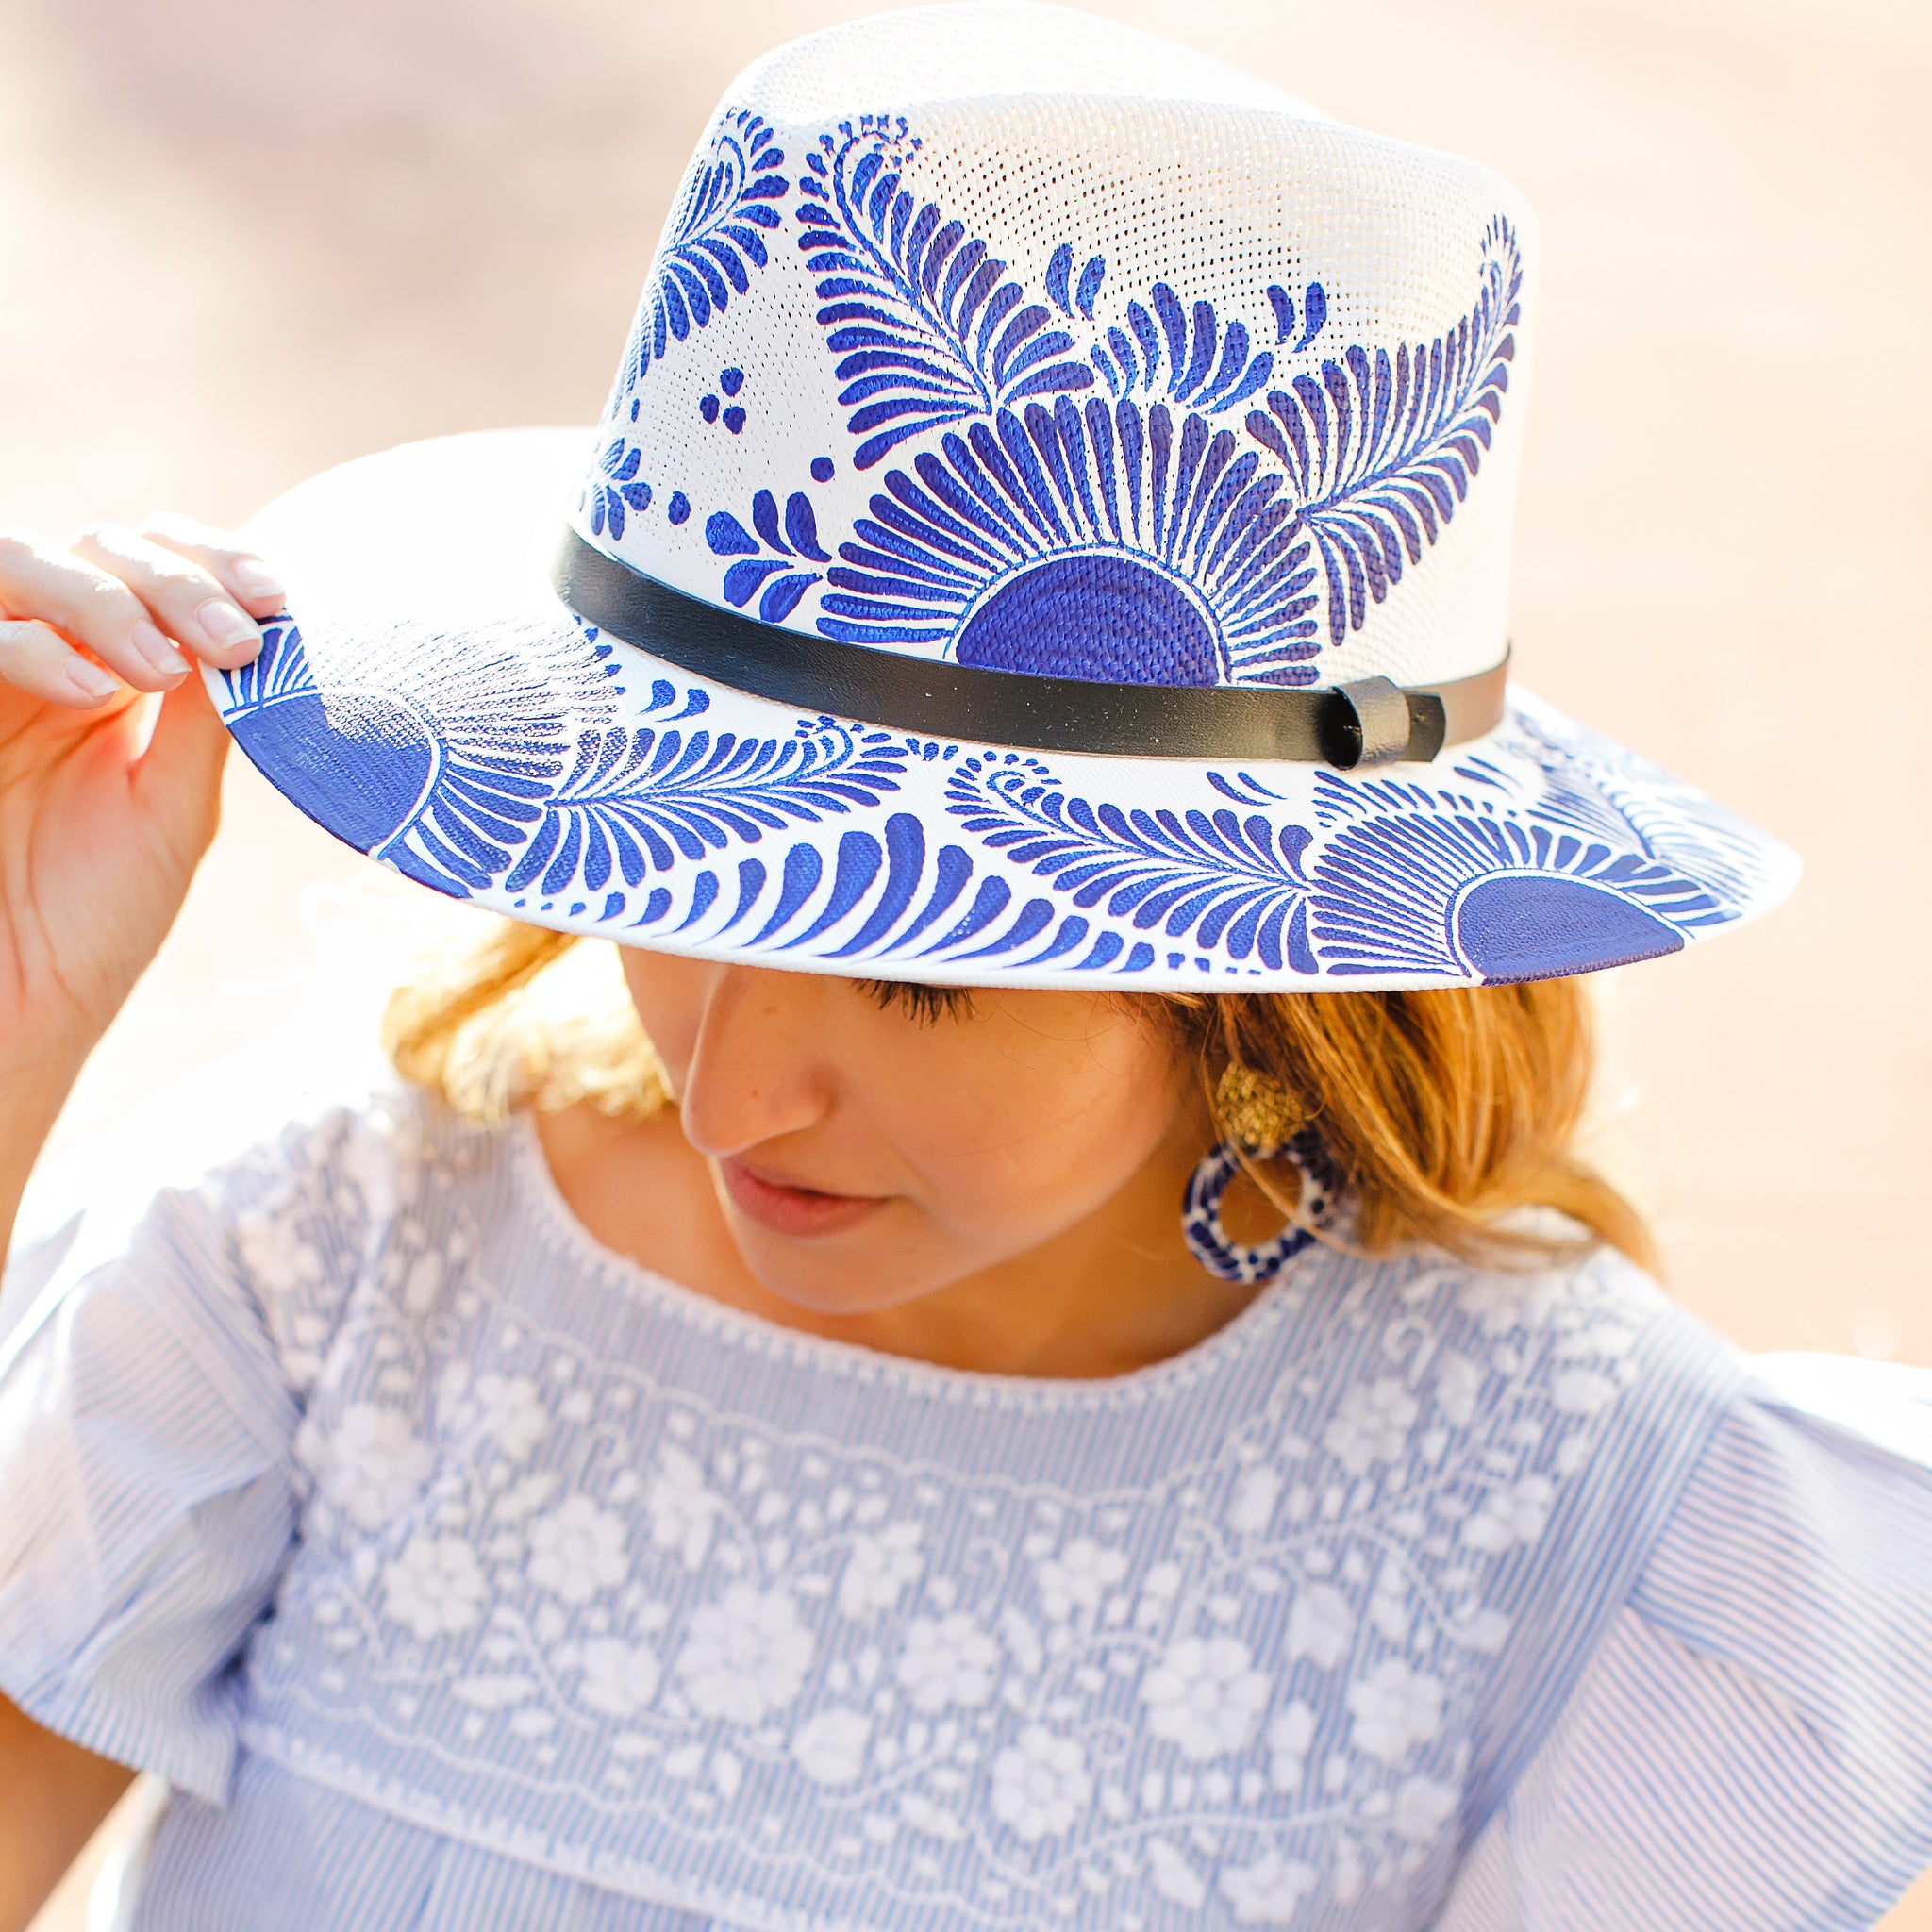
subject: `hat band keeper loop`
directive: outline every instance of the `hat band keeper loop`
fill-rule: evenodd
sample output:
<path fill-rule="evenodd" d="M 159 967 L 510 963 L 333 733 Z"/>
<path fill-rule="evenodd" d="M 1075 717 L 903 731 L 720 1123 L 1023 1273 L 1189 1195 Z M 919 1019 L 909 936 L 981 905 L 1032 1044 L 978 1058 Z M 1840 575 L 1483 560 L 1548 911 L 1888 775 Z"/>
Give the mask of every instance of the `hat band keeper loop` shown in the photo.
<path fill-rule="evenodd" d="M 1504 717 L 1508 658 L 1473 676 L 1435 685 L 1401 687 L 1379 675 L 1336 687 L 1120 684 L 930 660 L 774 626 L 683 592 L 640 573 L 567 528 L 552 572 L 558 595 L 585 622 L 688 672 L 748 694 L 818 712 L 932 737 L 1022 749 L 1124 757 L 1325 763 L 1343 770 L 1399 761 L 1428 762 L 1445 747 L 1489 733 Z"/>

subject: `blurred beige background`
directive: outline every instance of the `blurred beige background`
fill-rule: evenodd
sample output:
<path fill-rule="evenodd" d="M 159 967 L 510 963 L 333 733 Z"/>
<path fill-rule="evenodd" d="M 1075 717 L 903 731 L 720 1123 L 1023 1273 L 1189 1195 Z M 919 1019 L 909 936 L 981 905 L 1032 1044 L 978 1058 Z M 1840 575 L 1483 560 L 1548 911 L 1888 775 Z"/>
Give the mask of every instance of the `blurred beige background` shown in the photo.
<path fill-rule="evenodd" d="M 1926 1162 L 1929 740 L 1924 451 L 1932 433 L 1923 328 L 1932 305 L 1931 14 L 1908 0 L 1105 0 L 1097 7 L 1256 69 L 1354 121 L 1481 158 L 1519 180 L 1541 209 L 1545 274 L 1514 641 L 1534 686 L 1709 788 L 1802 849 L 1810 870 L 1790 909 L 1696 954 L 1633 969 L 1607 988 L 1614 1052 L 1604 1156 L 1657 1220 L 1677 1294 L 1748 1346 L 1842 1349 L 1932 1362 Z M 872 8 L 841 0 L 0 0 L 0 519 L 50 529 L 171 504 L 225 522 L 315 469 L 387 442 L 479 425 L 591 420 L 600 407 L 665 206 L 710 107 L 737 67 L 774 41 Z M 350 973 L 411 902 L 236 768 L 224 833 L 181 925 L 69 1111 L 66 1143 L 211 1054 L 268 1033 L 321 981 Z M 1887 1924 L 1932 1929 L 1932 1886 Z"/>

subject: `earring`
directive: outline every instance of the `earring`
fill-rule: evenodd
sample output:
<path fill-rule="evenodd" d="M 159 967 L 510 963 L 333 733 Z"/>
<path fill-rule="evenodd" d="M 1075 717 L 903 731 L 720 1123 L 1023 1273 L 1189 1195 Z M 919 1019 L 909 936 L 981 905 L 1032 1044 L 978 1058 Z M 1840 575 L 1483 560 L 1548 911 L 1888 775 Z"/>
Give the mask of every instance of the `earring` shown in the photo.
<path fill-rule="evenodd" d="M 1227 1137 L 1203 1158 L 1191 1177 L 1182 1205 L 1182 1233 L 1191 1254 L 1208 1274 L 1230 1284 L 1252 1285 L 1268 1281 L 1314 1241 L 1314 1232 L 1331 1214 L 1337 1187 L 1333 1165 L 1320 1138 L 1281 1084 L 1236 1062 L 1227 1067 L 1217 1086 L 1215 1114 Z M 1261 1244 L 1236 1243 L 1221 1223 L 1220 1205 L 1228 1186 L 1243 1167 L 1243 1153 L 1289 1159 L 1302 1177 L 1295 1215 L 1281 1234 Z"/>

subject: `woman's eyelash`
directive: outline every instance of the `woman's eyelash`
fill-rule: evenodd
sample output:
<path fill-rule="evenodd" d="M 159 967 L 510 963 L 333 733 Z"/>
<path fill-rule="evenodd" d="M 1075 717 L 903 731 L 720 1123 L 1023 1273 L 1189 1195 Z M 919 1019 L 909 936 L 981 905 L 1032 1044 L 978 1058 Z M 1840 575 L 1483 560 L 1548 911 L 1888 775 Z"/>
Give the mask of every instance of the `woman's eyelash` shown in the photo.
<path fill-rule="evenodd" d="M 968 989 L 885 979 L 858 981 L 859 989 L 884 1010 L 902 1008 L 911 1018 L 922 1024 L 933 1024 L 942 1018 L 956 1019 L 967 1017 L 973 1009 L 972 994 Z"/>

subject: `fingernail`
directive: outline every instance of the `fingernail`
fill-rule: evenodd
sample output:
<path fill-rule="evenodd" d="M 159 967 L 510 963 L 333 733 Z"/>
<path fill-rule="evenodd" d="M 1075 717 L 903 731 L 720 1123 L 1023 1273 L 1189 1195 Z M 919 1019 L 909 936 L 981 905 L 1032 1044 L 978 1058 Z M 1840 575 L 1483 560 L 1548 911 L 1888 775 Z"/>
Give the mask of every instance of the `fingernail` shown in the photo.
<path fill-rule="evenodd" d="M 184 675 L 190 667 L 186 658 L 174 647 L 158 628 L 148 623 L 138 623 L 131 634 L 131 641 L 142 658 L 158 675 L 172 676 Z"/>
<path fill-rule="evenodd" d="M 87 659 L 76 659 L 67 667 L 68 682 L 91 704 L 98 704 L 113 694 L 117 688 L 116 681 L 107 673 Z"/>
<path fill-rule="evenodd" d="M 219 647 L 231 648 L 258 641 L 259 634 L 257 625 L 238 607 L 220 599 L 211 599 L 200 606 L 197 614 L 198 621 L 212 643 Z"/>
<path fill-rule="evenodd" d="M 282 584 L 258 562 L 243 559 L 232 565 L 231 575 L 237 588 L 249 599 L 281 598 L 286 594 Z"/>

